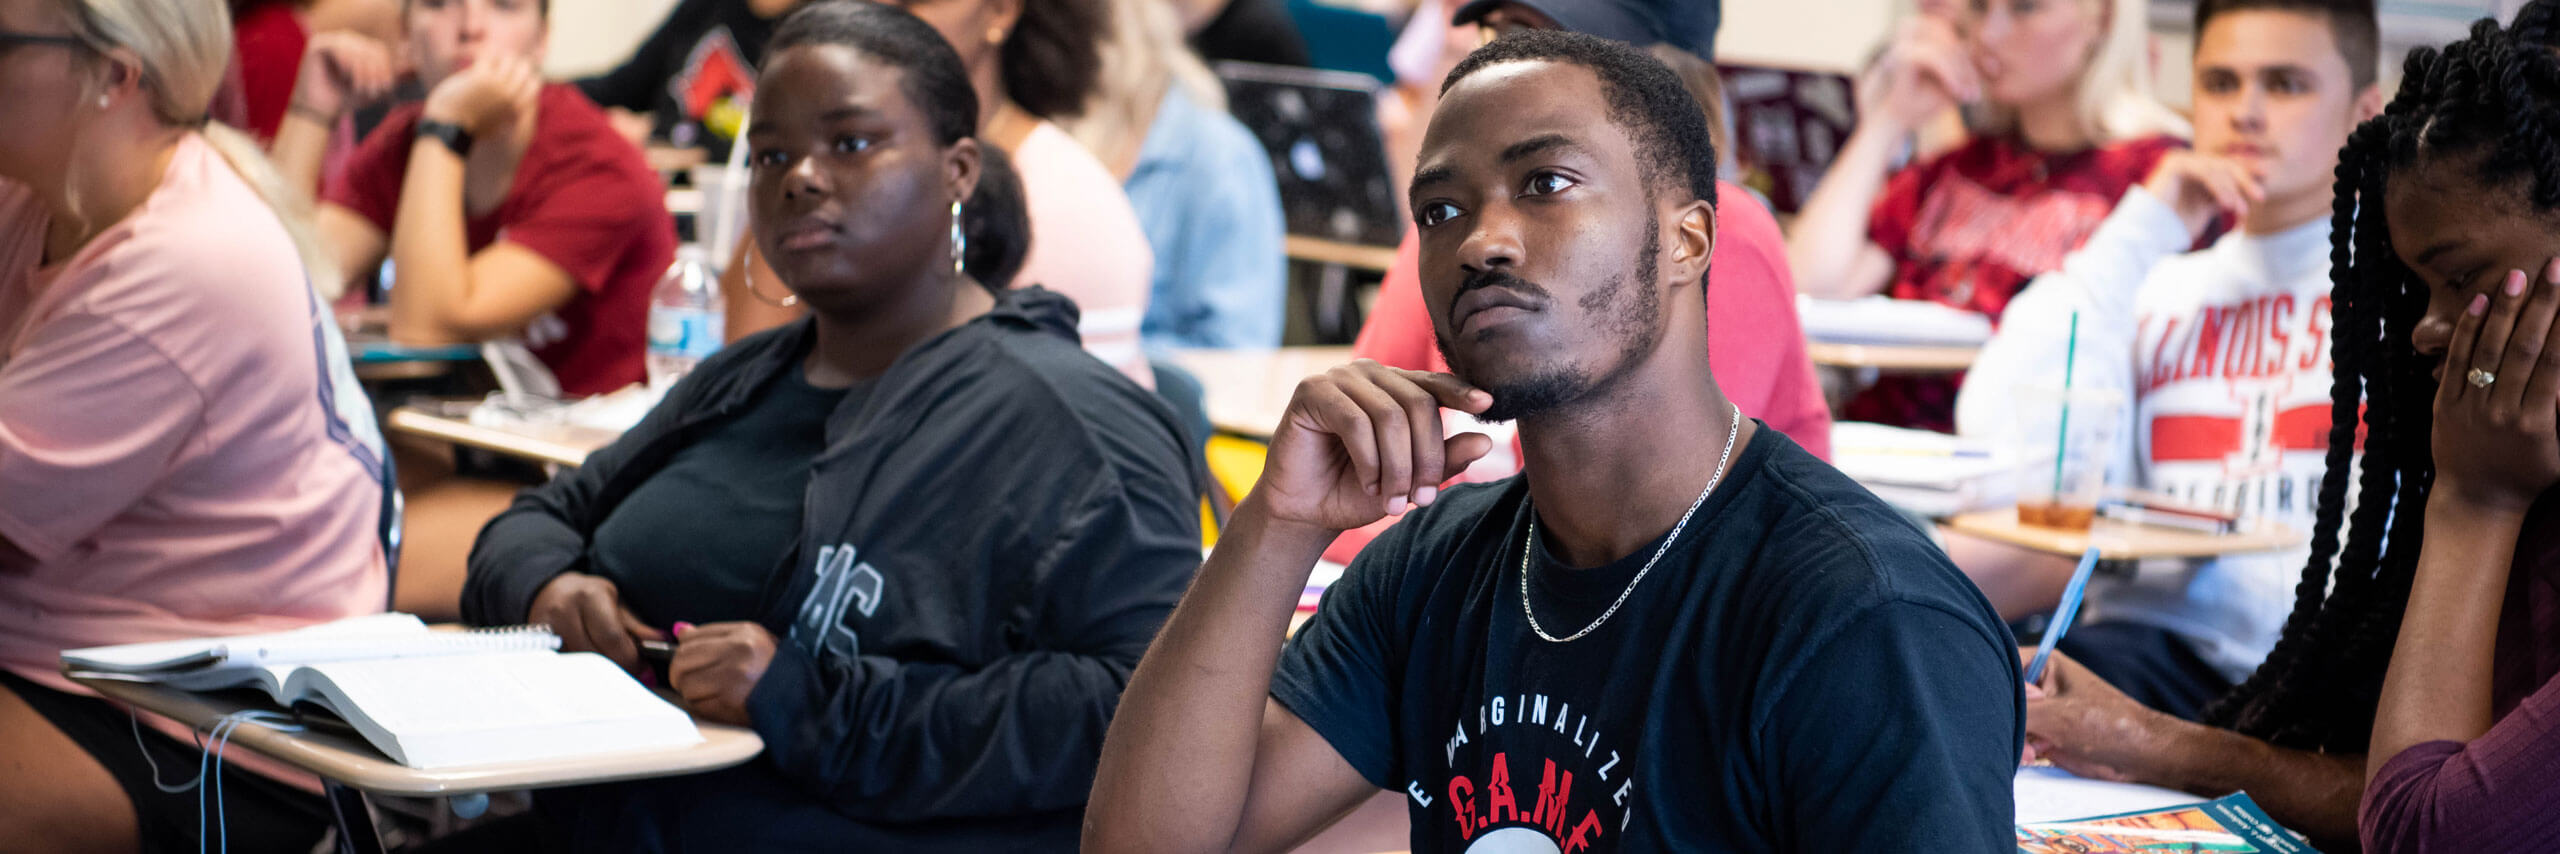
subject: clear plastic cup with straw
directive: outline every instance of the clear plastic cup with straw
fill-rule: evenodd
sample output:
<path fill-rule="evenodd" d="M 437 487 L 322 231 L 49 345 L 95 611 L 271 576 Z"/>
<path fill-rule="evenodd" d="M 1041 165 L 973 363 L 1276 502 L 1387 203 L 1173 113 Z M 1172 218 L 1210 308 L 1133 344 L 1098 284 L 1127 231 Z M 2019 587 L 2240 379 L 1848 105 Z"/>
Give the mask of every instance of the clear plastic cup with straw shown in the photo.
<path fill-rule="evenodd" d="M 2021 387 L 2017 391 L 2021 461 L 2017 511 L 2022 524 L 2069 530 L 2087 530 L 2093 521 L 2122 421 L 2123 395 L 2112 390 L 2074 388 L 2079 312 L 2071 314 L 2063 381 L 2060 388 Z"/>
<path fill-rule="evenodd" d="M 2024 386 L 2016 389 L 2020 450 L 2017 514 L 2021 524 L 2067 530 L 2089 529 L 2104 489 L 2108 468 L 2117 450 L 2123 419 L 2124 396 L 2112 390 Z"/>

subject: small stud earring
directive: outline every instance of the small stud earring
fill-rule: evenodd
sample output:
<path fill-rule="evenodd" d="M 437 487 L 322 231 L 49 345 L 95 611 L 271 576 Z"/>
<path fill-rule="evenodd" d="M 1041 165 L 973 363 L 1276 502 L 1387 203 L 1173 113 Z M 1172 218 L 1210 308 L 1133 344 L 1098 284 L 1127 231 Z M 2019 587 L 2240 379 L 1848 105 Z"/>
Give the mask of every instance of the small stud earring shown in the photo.
<path fill-rule="evenodd" d="M 103 94 L 99 96 L 97 103 L 100 109 L 105 109 L 110 106 L 111 100 L 109 95 Z"/>
<path fill-rule="evenodd" d="M 1000 44 L 1004 41 L 1005 35 L 1005 31 L 999 27 L 990 27 L 985 34 L 985 40 L 987 44 Z"/>

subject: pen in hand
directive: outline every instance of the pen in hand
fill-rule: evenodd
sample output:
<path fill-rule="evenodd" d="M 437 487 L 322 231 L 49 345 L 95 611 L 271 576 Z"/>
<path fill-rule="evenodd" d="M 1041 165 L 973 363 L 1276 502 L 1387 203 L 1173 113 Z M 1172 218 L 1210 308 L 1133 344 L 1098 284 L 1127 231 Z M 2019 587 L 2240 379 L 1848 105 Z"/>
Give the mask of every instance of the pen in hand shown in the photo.
<path fill-rule="evenodd" d="M 2071 626 L 2084 597 L 2086 586 L 2098 561 L 2099 550 L 2092 546 L 2083 554 L 2062 596 L 2036 652 L 2024 672 L 2025 684 L 2038 685 L 2044 669 L 2059 641 Z"/>

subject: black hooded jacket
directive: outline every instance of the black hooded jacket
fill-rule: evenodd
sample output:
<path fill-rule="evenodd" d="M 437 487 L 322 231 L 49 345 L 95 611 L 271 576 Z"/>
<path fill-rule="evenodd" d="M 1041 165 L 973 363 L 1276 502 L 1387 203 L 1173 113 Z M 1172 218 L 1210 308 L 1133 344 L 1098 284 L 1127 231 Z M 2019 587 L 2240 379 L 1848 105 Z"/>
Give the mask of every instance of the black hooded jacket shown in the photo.
<path fill-rule="evenodd" d="M 545 798 L 545 811 L 566 820 L 576 847 L 597 850 L 748 850 L 822 843 L 839 850 L 1073 846 L 1102 739 L 1126 679 L 1200 564 L 1198 474 L 1171 409 L 1078 347 L 1074 304 L 1050 291 L 1007 290 L 989 313 L 914 346 L 881 376 L 868 401 L 834 411 L 807 485 L 800 534 L 764 582 L 759 621 L 782 641 L 748 701 L 767 752 L 744 767 L 710 775 L 607 786 Z M 587 571 L 590 537 L 620 502 L 686 444 L 734 415 L 807 353 L 814 326 L 807 320 L 736 342 L 689 373 L 632 431 L 545 486 L 526 491 L 484 530 L 471 556 L 463 614 L 477 625 L 524 622 L 536 591 L 560 573 Z"/>

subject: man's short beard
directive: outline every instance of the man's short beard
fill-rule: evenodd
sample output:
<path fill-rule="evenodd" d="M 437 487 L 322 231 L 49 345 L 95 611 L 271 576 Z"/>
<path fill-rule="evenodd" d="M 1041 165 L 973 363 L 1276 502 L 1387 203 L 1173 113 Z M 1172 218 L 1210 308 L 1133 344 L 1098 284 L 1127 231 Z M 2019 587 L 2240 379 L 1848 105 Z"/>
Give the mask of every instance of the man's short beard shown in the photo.
<path fill-rule="evenodd" d="M 1596 377 L 1580 365 L 1558 364 L 1500 383 L 1488 384 L 1464 375 L 1465 366 L 1456 358 L 1445 340 L 1437 341 L 1444 361 L 1461 371 L 1460 377 L 1486 391 L 1494 401 L 1476 420 L 1491 423 L 1505 422 L 1551 412 L 1580 402 L 1613 386 L 1653 352 L 1660 342 L 1660 295 L 1657 290 L 1659 242 L 1658 216 L 1649 213 L 1634 276 L 1615 276 L 1607 284 L 1584 295 L 1576 302 L 1585 315 L 1605 320 L 1589 332 L 1612 335 L 1621 342 L 1619 358 L 1606 375 Z"/>

